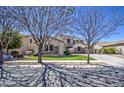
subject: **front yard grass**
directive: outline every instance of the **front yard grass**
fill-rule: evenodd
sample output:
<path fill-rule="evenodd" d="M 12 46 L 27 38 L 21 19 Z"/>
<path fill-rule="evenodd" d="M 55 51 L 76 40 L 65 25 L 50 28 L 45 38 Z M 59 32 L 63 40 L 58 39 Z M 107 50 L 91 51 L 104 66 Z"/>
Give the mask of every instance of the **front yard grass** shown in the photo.
<path fill-rule="evenodd" d="M 79 55 L 72 55 L 68 56 L 43 56 L 43 58 L 41 59 L 46 60 L 87 60 L 87 56 Z M 36 56 L 26 56 L 25 55 L 24 60 L 37 60 L 39 58 Z M 90 60 L 96 60 L 94 58 L 90 58 Z"/>

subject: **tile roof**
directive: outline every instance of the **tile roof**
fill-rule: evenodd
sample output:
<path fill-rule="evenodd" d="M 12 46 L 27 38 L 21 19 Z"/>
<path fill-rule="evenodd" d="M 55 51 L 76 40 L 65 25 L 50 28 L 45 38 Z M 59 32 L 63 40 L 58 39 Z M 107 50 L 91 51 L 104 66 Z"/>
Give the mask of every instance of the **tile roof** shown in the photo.
<path fill-rule="evenodd" d="M 100 42 L 96 44 L 98 44 L 102 46 L 110 46 L 115 45 L 124 44 L 124 40 L 122 40 L 118 41 L 108 42 Z"/>

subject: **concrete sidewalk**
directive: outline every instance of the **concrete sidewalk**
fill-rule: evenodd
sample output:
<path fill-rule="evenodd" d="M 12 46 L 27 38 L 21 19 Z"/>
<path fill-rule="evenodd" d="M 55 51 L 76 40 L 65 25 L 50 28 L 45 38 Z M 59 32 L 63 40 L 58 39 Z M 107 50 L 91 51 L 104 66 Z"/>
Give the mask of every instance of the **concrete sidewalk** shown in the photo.
<path fill-rule="evenodd" d="M 43 60 L 43 63 L 50 63 L 63 64 L 86 64 L 88 62 L 85 60 Z M 4 63 L 37 63 L 37 60 L 15 60 L 13 61 L 7 61 Z M 91 64 L 94 63 L 92 64 L 98 63 L 99 64 L 103 64 L 103 61 L 95 60 L 91 60 L 90 62 Z"/>

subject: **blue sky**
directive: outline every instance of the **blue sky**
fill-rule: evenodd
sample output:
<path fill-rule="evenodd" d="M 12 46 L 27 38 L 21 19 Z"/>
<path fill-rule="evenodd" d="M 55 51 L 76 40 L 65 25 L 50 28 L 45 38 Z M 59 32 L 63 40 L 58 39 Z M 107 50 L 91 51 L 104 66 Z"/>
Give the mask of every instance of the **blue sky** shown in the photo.
<path fill-rule="evenodd" d="M 117 34 L 115 34 L 115 35 L 111 37 L 106 39 L 102 39 L 102 41 L 113 41 L 120 40 L 124 40 L 124 25 L 120 27 L 115 31 L 119 33 Z M 104 11 L 108 12 L 108 14 L 110 10 L 111 11 L 113 9 L 118 9 L 118 15 L 124 15 L 124 7 L 120 7 L 116 6 L 114 7 L 103 7 Z M 111 14 L 110 13 L 110 15 L 111 15 Z"/>
<path fill-rule="evenodd" d="M 119 28 L 118 28 L 116 32 L 118 32 L 118 34 L 116 34 L 113 36 L 112 36 L 109 38 L 102 39 L 101 41 L 111 41 L 124 40 L 124 26 Z"/>
<path fill-rule="evenodd" d="M 122 6 L 104 6 L 106 7 L 102 6 L 102 7 L 99 6 L 94 8 L 101 8 L 103 11 L 104 12 L 108 15 L 106 16 L 110 16 L 113 14 L 109 13 L 113 10 L 118 10 L 117 14 L 120 15 L 124 15 L 124 7 Z M 100 41 L 111 41 L 124 40 L 124 25 L 122 26 L 121 26 L 115 31 L 119 34 L 116 34 L 112 36 L 109 38 L 105 38 Z M 77 7 L 80 9 L 86 8 L 84 7 L 86 6 L 82 7 Z"/>
<path fill-rule="evenodd" d="M 121 15 L 123 14 L 124 16 L 124 7 L 122 6 L 123 7 L 119 6 L 104 6 L 106 7 L 102 6 L 99 6 L 94 8 L 101 8 L 103 11 L 104 12 L 108 15 L 106 16 L 110 16 L 113 14 L 109 13 L 112 11 L 110 10 L 116 10 L 117 8 L 118 12 L 118 13 L 116 14 Z M 105 38 L 100 41 L 113 41 L 124 40 L 124 25 L 120 27 L 115 31 L 119 34 L 115 34 L 115 35 L 108 38 Z M 79 9 L 83 9 L 87 7 L 85 6 L 78 6 L 75 8 Z"/>

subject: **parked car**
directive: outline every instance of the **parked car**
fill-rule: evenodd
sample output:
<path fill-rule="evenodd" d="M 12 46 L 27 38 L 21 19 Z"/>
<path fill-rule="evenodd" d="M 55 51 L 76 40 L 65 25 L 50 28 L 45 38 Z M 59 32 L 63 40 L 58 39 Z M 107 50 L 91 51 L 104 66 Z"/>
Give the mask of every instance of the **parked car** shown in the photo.
<path fill-rule="evenodd" d="M 13 56 L 11 55 L 4 55 L 3 57 L 4 61 L 8 61 L 13 59 Z"/>

